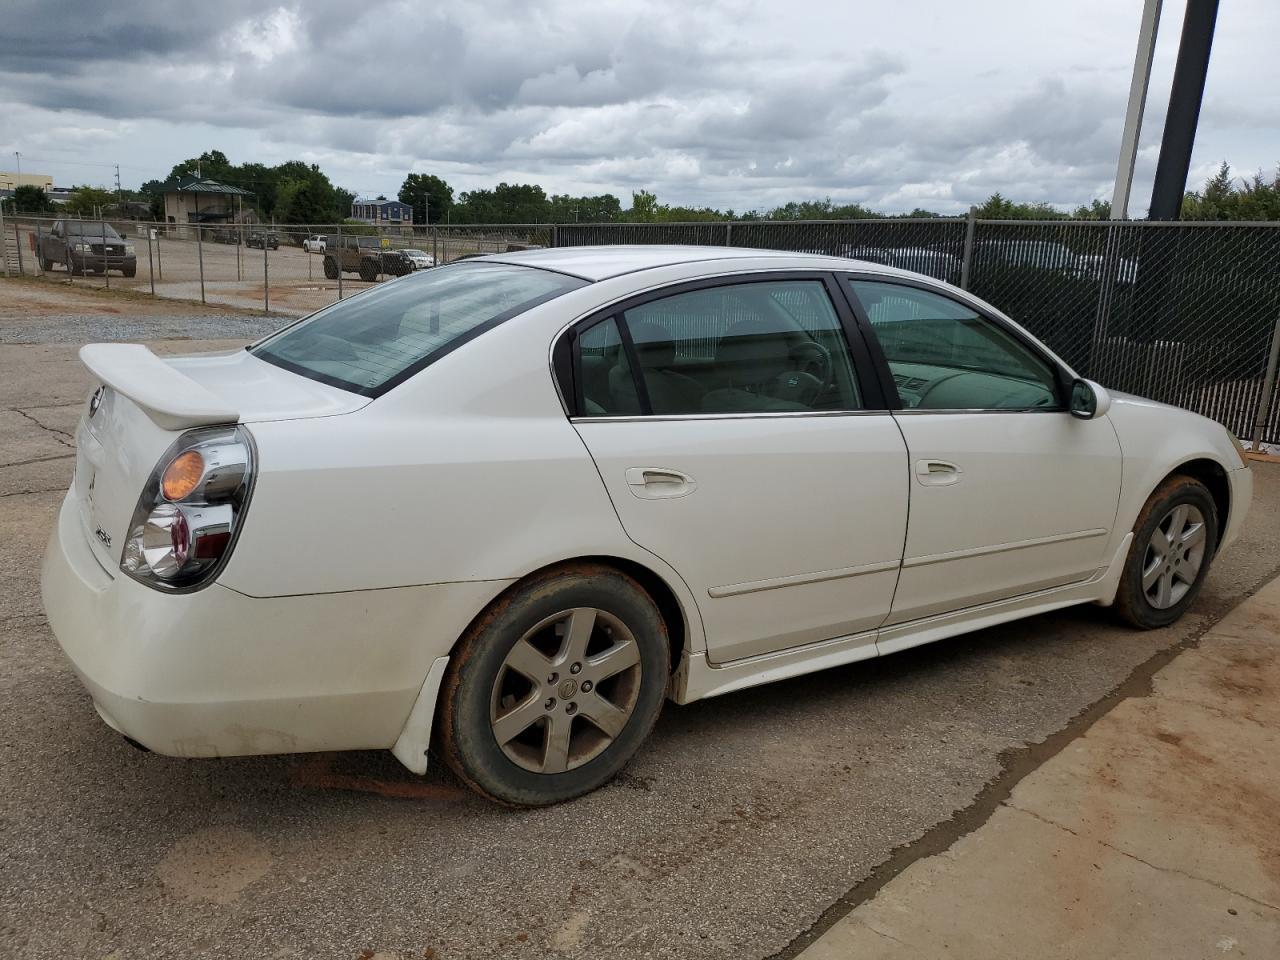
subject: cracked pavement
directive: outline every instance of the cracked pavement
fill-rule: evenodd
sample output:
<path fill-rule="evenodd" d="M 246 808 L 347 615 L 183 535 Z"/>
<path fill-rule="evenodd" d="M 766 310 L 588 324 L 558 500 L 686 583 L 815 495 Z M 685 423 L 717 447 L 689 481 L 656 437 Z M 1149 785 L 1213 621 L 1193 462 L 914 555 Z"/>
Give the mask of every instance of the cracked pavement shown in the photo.
<path fill-rule="evenodd" d="M 0 811 L 0 940 L 22 956 L 353 957 L 370 950 L 396 957 L 646 957 L 757 958 L 796 950 L 842 898 L 932 837 L 944 850 L 974 825 L 968 819 L 1005 780 L 1077 741 L 1075 722 L 1155 658 L 1202 634 L 1237 602 L 1280 571 L 1280 466 L 1257 465 L 1255 506 L 1243 540 L 1219 559 L 1193 611 L 1173 628 L 1141 634 L 1116 625 L 1104 610 L 1079 607 L 897 654 L 683 707 L 668 705 L 651 741 L 616 784 L 574 803 L 536 812 L 499 809 L 465 793 L 436 762 L 423 780 L 410 776 L 385 752 L 191 761 L 135 751 L 101 722 L 45 625 L 38 590 L 40 556 L 74 464 L 68 444 L 89 386 L 72 341 L 14 343 L 5 333 L 19 323 L 30 341 L 36 321 L 20 290 L 0 280 Z M 242 339 L 152 341 L 157 352 L 181 352 L 238 346 Z M 45 305 L 57 315 L 132 306 L 108 297 L 101 304 Z M 152 332 L 171 336 L 172 312 Z M 146 335 L 147 313 L 129 318 Z M 1010 808 L 1000 816 L 1036 820 Z"/>

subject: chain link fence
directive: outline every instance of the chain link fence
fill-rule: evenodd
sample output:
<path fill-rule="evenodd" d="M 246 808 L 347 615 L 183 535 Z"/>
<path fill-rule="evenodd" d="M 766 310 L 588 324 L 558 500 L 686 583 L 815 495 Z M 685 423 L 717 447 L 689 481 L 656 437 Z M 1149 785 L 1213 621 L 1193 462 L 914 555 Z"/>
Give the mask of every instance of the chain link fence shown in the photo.
<path fill-rule="evenodd" d="M 184 224 L 7 217 L 0 224 L 3 270 L 67 283 L 138 290 L 157 295 L 299 316 L 405 273 L 476 256 L 542 247 L 608 244 L 696 244 L 784 250 L 854 258 L 911 270 L 966 288 L 1019 321 L 1081 373 L 1111 388 L 1182 406 L 1218 420 L 1241 437 L 1280 444 L 1280 390 L 1273 377 L 1280 325 L 1280 223 L 1190 223 L 978 220 L 953 218 L 833 221 L 393 226 L 349 223 L 320 225 Z"/>

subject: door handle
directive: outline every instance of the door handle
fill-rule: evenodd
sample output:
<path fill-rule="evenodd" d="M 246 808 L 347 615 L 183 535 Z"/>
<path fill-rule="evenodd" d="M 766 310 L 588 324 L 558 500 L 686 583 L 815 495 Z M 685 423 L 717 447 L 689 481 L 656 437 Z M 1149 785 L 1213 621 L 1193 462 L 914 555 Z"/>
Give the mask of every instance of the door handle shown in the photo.
<path fill-rule="evenodd" d="M 918 461 L 916 465 L 916 478 L 922 485 L 943 486 L 956 483 L 963 473 L 962 469 L 956 464 L 946 461 L 929 459 Z"/>
<path fill-rule="evenodd" d="M 626 479 L 630 490 L 634 496 L 643 499 L 662 499 L 683 497 L 693 492 L 696 488 L 696 481 L 691 477 L 679 471 L 666 468 L 646 467 L 637 467 L 626 470 Z"/>

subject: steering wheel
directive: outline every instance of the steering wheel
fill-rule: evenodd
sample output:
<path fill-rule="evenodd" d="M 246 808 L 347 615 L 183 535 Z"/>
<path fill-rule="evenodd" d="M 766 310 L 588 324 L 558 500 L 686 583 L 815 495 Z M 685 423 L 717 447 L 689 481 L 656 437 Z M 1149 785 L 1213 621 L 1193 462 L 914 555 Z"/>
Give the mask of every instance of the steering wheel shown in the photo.
<path fill-rule="evenodd" d="M 794 372 L 781 374 L 777 379 L 782 383 L 788 383 L 792 373 L 800 375 L 800 382 L 804 384 L 802 396 L 795 398 L 807 403 L 815 401 L 834 384 L 834 366 L 830 351 L 819 342 L 812 340 L 805 340 L 791 347 L 788 354 L 795 365 Z"/>

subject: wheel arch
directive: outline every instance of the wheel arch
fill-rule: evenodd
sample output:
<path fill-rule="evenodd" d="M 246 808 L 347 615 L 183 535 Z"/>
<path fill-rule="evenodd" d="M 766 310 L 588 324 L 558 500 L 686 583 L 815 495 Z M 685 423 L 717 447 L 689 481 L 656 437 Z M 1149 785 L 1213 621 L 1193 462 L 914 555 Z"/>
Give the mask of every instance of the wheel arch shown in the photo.
<path fill-rule="evenodd" d="M 1217 517 L 1218 538 L 1220 543 L 1223 535 L 1227 529 L 1232 504 L 1230 483 L 1225 468 L 1216 460 L 1206 457 L 1198 457 L 1179 464 L 1170 470 L 1153 488 L 1153 492 L 1173 476 L 1188 476 L 1203 484 L 1208 490 L 1213 500 Z"/>
<path fill-rule="evenodd" d="M 475 625 L 503 603 L 509 595 L 532 579 L 559 570 L 568 571 L 579 565 L 594 564 L 613 568 L 635 580 L 656 605 L 667 629 L 671 672 L 675 672 L 689 643 L 690 631 L 689 616 L 675 591 L 661 575 L 648 566 L 635 560 L 607 554 L 598 554 L 574 557 L 546 564 L 528 572 L 507 586 L 477 613 L 450 646 L 448 655 L 452 656 L 461 640 L 474 629 Z"/>

